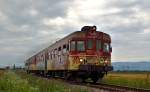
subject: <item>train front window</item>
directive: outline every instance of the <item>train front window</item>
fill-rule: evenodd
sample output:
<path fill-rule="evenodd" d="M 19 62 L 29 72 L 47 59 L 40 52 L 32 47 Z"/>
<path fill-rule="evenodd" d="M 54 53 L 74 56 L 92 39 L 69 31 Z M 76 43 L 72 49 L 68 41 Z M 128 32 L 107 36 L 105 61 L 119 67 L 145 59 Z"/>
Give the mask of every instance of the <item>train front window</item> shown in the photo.
<path fill-rule="evenodd" d="M 71 51 L 75 51 L 75 41 L 71 41 L 70 48 Z"/>
<path fill-rule="evenodd" d="M 85 46 L 84 41 L 77 41 L 77 51 L 85 51 Z"/>
<path fill-rule="evenodd" d="M 101 49 L 101 40 L 96 40 L 96 49 L 97 51 Z"/>
<path fill-rule="evenodd" d="M 94 44 L 94 41 L 92 39 L 88 39 L 87 42 L 87 49 L 92 49 Z"/>
<path fill-rule="evenodd" d="M 104 43 L 103 48 L 105 53 L 106 52 L 110 52 L 110 47 L 109 43 Z"/>

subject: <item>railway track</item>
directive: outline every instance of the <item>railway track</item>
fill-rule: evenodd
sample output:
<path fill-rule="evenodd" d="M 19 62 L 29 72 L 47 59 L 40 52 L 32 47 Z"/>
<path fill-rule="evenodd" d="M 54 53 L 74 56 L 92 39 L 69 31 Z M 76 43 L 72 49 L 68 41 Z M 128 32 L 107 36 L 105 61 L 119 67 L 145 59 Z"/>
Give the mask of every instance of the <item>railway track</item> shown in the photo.
<path fill-rule="evenodd" d="M 57 77 L 53 78 L 45 77 L 41 76 L 37 76 L 45 79 L 52 79 L 64 82 L 68 83 L 73 85 L 84 86 L 92 88 L 99 89 L 100 91 L 101 92 L 102 89 L 102 92 L 150 92 L 150 89 L 135 88 L 133 88 L 125 86 L 113 85 L 109 84 L 99 83 L 94 84 L 91 82 L 84 82 L 86 83 L 73 81 L 64 80 L 64 78 Z M 34 74 L 33 76 L 35 76 Z"/>
<path fill-rule="evenodd" d="M 94 88 L 102 90 L 102 92 L 150 92 L 150 89 L 137 88 L 133 88 L 125 86 L 113 85 L 109 84 L 99 83 L 94 84 L 91 82 L 87 82 L 83 83 L 81 82 L 69 81 L 65 80 L 62 78 L 53 78 L 58 80 L 64 82 L 66 82 L 70 84 L 75 85 L 84 86 Z"/>
<path fill-rule="evenodd" d="M 125 86 L 114 85 L 110 84 L 98 83 L 94 84 L 91 82 L 84 82 L 86 83 L 81 82 L 71 81 L 65 80 L 62 78 L 57 77 L 55 78 L 51 78 L 53 79 L 60 80 L 58 81 L 66 82 L 73 85 L 86 86 L 87 87 L 94 88 L 102 90 L 102 92 L 150 92 L 150 89 L 137 88 L 133 88 Z M 45 78 L 48 79 L 52 79 L 50 78 Z"/>
<path fill-rule="evenodd" d="M 66 82 L 73 85 L 86 86 L 87 87 L 94 88 L 102 90 L 102 92 L 150 92 L 150 89 L 136 88 L 135 88 L 124 86 L 115 85 L 102 83 L 97 83 L 95 84 L 91 82 L 84 82 L 86 83 L 73 81 L 64 80 L 63 78 L 55 77 L 57 78 L 53 78 L 51 79 L 55 79 L 59 81 Z M 50 79 L 52 78 L 47 78 Z"/>
<path fill-rule="evenodd" d="M 85 86 L 89 87 L 96 88 L 103 90 L 105 92 L 105 91 L 108 92 L 150 92 L 150 89 L 134 88 L 128 87 L 115 85 L 100 83 L 93 84 L 91 83 L 77 83 L 73 82 L 75 83 L 70 82 L 71 84 Z"/>

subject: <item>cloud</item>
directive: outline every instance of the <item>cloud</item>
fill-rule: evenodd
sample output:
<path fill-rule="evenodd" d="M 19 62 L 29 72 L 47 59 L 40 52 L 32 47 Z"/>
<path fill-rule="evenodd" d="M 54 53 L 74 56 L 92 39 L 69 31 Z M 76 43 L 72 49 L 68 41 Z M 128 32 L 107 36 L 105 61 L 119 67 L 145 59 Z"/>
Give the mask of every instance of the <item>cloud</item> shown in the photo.
<path fill-rule="evenodd" d="M 0 58 L 1 58 L 0 62 L 4 65 L 23 64 L 23 61 L 28 57 L 34 54 L 53 43 L 57 40 L 75 31 L 80 30 L 81 27 L 85 25 L 94 25 L 98 26 L 98 30 L 108 33 L 112 36 L 112 48 L 113 46 L 112 60 L 150 60 L 149 55 L 150 53 L 148 52 L 150 49 L 148 46 L 150 46 L 150 26 L 150 5 L 149 7 L 150 1 L 148 0 L 124 0 L 126 1 L 120 0 L 99 0 L 101 1 L 93 0 L 43 0 L 1 0 L 0 3 Z"/>
<path fill-rule="evenodd" d="M 43 19 L 48 18 L 53 18 L 61 16 L 61 17 L 65 16 L 68 7 L 70 3 L 69 1 L 65 0 L 56 0 L 58 1 L 53 0 L 49 1 L 50 0 L 45 0 L 44 2 L 41 0 L 22 0 L 24 1 L 16 0 L 11 1 L 5 0 L 7 1 L 0 1 L 0 40 L 1 38 L 0 45 L 1 49 L 0 47 L 1 53 L 0 51 L 1 58 L 0 62 L 4 63 L 4 61 L 8 62 L 4 64 L 13 64 L 17 62 L 19 63 L 19 62 L 23 63 L 24 60 L 31 55 L 37 52 L 41 49 L 51 44 L 50 40 L 55 40 L 51 42 L 55 42 L 59 37 L 57 37 L 53 31 L 53 28 L 48 27 L 42 23 Z M 11 58 L 6 58 L 8 56 Z M 61 33 L 60 36 L 62 36 Z M 11 57 L 9 56 L 12 55 Z"/>

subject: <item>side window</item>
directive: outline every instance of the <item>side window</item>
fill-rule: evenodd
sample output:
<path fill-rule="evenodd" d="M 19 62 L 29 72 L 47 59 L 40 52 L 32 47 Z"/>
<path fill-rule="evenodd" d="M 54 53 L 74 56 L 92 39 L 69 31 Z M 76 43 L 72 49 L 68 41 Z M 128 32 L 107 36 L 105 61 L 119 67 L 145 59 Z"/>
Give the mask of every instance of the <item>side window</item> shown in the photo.
<path fill-rule="evenodd" d="M 41 61 L 43 61 L 43 55 L 41 53 Z"/>
<path fill-rule="evenodd" d="M 61 55 L 61 47 L 58 48 L 58 53 L 56 54 Z"/>
<path fill-rule="evenodd" d="M 60 48 L 59 46 L 58 51 L 61 51 L 61 47 Z"/>
<path fill-rule="evenodd" d="M 55 49 L 54 52 L 54 59 L 57 55 L 57 49 Z"/>
<path fill-rule="evenodd" d="M 100 50 L 101 48 L 101 40 L 96 40 L 96 50 Z"/>
<path fill-rule="evenodd" d="M 50 50 L 48 52 L 48 58 L 51 59 L 52 59 L 52 54 Z"/>
<path fill-rule="evenodd" d="M 41 55 L 39 53 L 39 63 L 41 60 Z"/>
<path fill-rule="evenodd" d="M 63 45 L 63 53 L 66 53 L 67 49 L 66 45 Z"/>
<path fill-rule="evenodd" d="M 46 60 L 45 55 L 45 51 L 43 54 L 43 61 L 45 61 Z"/>
<path fill-rule="evenodd" d="M 71 41 L 70 46 L 70 51 L 75 51 L 75 41 Z"/>
<path fill-rule="evenodd" d="M 41 61 L 40 60 L 40 58 L 38 54 L 37 56 L 37 62 Z"/>
<path fill-rule="evenodd" d="M 94 41 L 92 39 L 88 39 L 87 42 L 87 49 L 92 49 L 94 44 Z"/>
<path fill-rule="evenodd" d="M 85 51 L 85 45 L 84 41 L 77 41 L 77 51 Z"/>
<path fill-rule="evenodd" d="M 52 60 L 54 57 L 54 50 L 52 50 Z"/>
<path fill-rule="evenodd" d="M 44 58 L 42 54 L 41 55 L 41 61 L 44 61 Z"/>
<path fill-rule="evenodd" d="M 50 56 L 51 58 L 52 60 L 52 51 Z"/>
<path fill-rule="evenodd" d="M 67 46 L 67 51 L 69 51 L 69 44 L 65 45 Z"/>

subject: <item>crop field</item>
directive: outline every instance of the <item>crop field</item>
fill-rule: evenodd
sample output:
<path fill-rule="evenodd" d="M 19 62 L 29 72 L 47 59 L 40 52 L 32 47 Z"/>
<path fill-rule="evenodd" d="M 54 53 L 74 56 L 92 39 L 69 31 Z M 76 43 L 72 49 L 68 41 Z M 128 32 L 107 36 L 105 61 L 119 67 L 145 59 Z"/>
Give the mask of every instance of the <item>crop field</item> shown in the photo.
<path fill-rule="evenodd" d="M 117 85 L 124 86 L 139 88 L 150 89 L 150 72 L 111 72 L 113 73 L 108 73 L 108 75 L 104 77 L 105 78 L 101 81 L 105 83 Z"/>
<path fill-rule="evenodd" d="M 81 87 L 83 88 L 77 86 L 75 87 L 68 84 L 63 83 L 55 80 L 48 80 L 34 76 L 25 74 L 25 73 L 18 72 L 18 73 L 10 71 L 0 71 L 0 92 L 89 92 L 88 89 L 89 88 L 85 88 Z"/>

